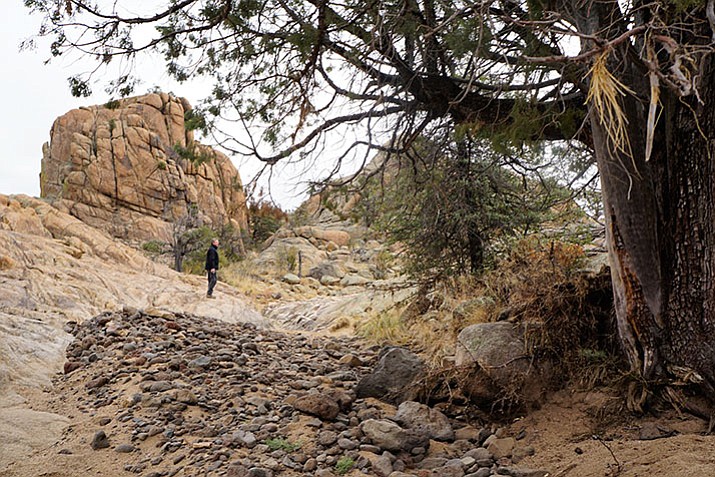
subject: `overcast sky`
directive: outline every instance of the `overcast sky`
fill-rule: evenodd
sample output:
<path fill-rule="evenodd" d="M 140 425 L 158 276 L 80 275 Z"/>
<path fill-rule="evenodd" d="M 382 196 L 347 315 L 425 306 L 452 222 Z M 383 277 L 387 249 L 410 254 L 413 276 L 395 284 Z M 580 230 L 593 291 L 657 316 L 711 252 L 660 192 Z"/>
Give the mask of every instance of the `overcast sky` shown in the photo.
<path fill-rule="evenodd" d="M 19 52 L 20 43 L 37 32 L 40 21 L 39 17 L 29 15 L 29 9 L 25 8 L 22 0 L 6 0 L 3 4 L 3 26 L 0 30 L 0 63 L 4 72 L 0 76 L 0 87 L 3 97 L 0 119 L 0 194 L 24 194 L 40 196 L 39 177 L 43 143 L 49 141 L 49 133 L 54 120 L 68 111 L 84 105 L 103 104 L 109 99 L 100 87 L 95 87 L 96 93 L 91 98 L 72 98 L 67 85 L 67 77 L 87 69 L 75 64 L 54 60 L 48 65 L 43 64 L 49 55 L 46 46 L 34 51 Z M 178 85 L 170 81 L 161 69 L 150 73 L 141 71 L 146 83 L 137 89 L 138 94 L 155 86 L 187 98 L 193 104 L 198 104 L 202 94 L 190 85 Z M 295 188 L 295 171 L 276 175 L 271 186 L 273 197 L 282 207 L 292 209 L 300 203 L 301 198 Z M 248 180 L 259 168 L 257 161 L 247 163 L 234 161 L 244 181 Z"/>

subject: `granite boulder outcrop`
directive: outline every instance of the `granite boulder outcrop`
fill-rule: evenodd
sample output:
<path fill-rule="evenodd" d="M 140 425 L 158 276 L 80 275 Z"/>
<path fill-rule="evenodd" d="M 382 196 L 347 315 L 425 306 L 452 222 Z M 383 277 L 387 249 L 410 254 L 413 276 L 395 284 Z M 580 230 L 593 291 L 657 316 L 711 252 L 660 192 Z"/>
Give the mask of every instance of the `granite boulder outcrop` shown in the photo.
<path fill-rule="evenodd" d="M 162 93 L 153 94 L 114 101 L 106 104 L 75 109 L 58 118 L 52 126 L 50 142 L 44 145 L 41 174 L 41 195 L 61 211 L 67 212 L 92 226 L 106 231 L 116 238 L 138 242 L 155 239 L 169 241 L 171 225 L 195 209 L 202 223 L 215 228 L 230 224 L 240 230 L 247 230 L 247 212 L 245 196 L 239 173 L 226 155 L 194 140 L 190 122 L 192 108 L 186 100 Z"/>

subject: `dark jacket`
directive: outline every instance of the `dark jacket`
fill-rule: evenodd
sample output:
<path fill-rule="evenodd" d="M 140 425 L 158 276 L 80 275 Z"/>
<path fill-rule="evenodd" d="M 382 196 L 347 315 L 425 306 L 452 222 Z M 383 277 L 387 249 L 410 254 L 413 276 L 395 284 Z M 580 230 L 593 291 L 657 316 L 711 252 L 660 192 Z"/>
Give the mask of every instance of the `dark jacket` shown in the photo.
<path fill-rule="evenodd" d="M 205 270 L 209 271 L 212 269 L 219 269 L 219 259 L 218 250 L 216 246 L 212 244 L 208 249 L 206 257 Z"/>

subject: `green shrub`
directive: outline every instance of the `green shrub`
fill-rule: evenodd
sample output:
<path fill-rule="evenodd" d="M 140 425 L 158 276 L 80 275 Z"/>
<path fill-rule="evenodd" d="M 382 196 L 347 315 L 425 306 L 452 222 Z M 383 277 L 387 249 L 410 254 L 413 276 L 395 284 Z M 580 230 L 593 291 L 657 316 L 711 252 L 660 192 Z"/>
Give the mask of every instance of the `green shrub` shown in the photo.
<path fill-rule="evenodd" d="M 293 443 L 284 438 L 278 437 L 276 438 L 270 438 L 264 441 L 271 451 L 282 450 L 286 452 L 293 452 L 301 447 L 301 443 Z"/>
<path fill-rule="evenodd" d="M 340 475 L 345 474 L 351 470 L 355 464 L 355 461 L 351 458 L 346 456 L 342 456 L 337 462 L 335 466 L 335 472 Z"/>
<path fill-rule="evenodd" d="M 142 250 L 152 254 L 160 254 L 165 253 L 167 245 L 166 243 L 158 240 L 149 240 L 151 241 L 144 242 L 141 246 Z"/>

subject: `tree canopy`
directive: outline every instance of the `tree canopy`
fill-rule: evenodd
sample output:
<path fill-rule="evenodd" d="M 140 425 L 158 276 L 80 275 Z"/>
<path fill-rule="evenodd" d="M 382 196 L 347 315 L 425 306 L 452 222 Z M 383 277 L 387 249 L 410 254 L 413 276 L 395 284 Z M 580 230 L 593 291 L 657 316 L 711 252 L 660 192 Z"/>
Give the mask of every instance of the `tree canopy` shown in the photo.
<path fill-rule="evenodd" d="M 142 71 L 131 71 L 132 60 L 147 49 L 162 53 L 169 73 L 180 82 L 203 74 L 214 79 L 213 92 L 203 110 L 242 123 L 252 134 L 248 140 L 226 146 L 273 163 L 292 154 L 316 152 L 324 145 L 324 134 L 342 126 L 363 125 L 369 134 L 343 148 L 344 155 L 370 149 L 404 149 L 421 134 L 435 137 L 460 125 L 463 131 L 492 134 L 508 128 L 511 139 L 566 139 L 577 137 L 589 145 L 592 141 L 586 119 L 587 103 L 595 107 L 601 119 L 609 122 L 608 134 L 615 147 L 627 147 L 618 97 L 633 93 L 650 111 L 646 129 L 652 133 L 660 87 L 665 85 L 683 95 L 698 94 L 699 58 L 709 52 L 715 15 L 710 0 L 705 18 L 701 1 L 618 2 L 562 0 L 402 1 L 260 0 L 172 0 L 149 10 L 140 1 L 24 0 L 27 6 L 45 17 L 39 35 L 52 37 L 50 51 L 54 57 L 78 50 L 97 60 L 98 69 L 70 77 L 71 90 L 79 96 L 89 93 L 100 66 L 128 59 L 108 87 L 117 94 L 128 95 L 136 86 Z M 625 84 L 610 69 L 624 69 L 622 54 L 638 63 L 640 89 Z M 385 147 L 387 134 L 393 141 Z"/>

